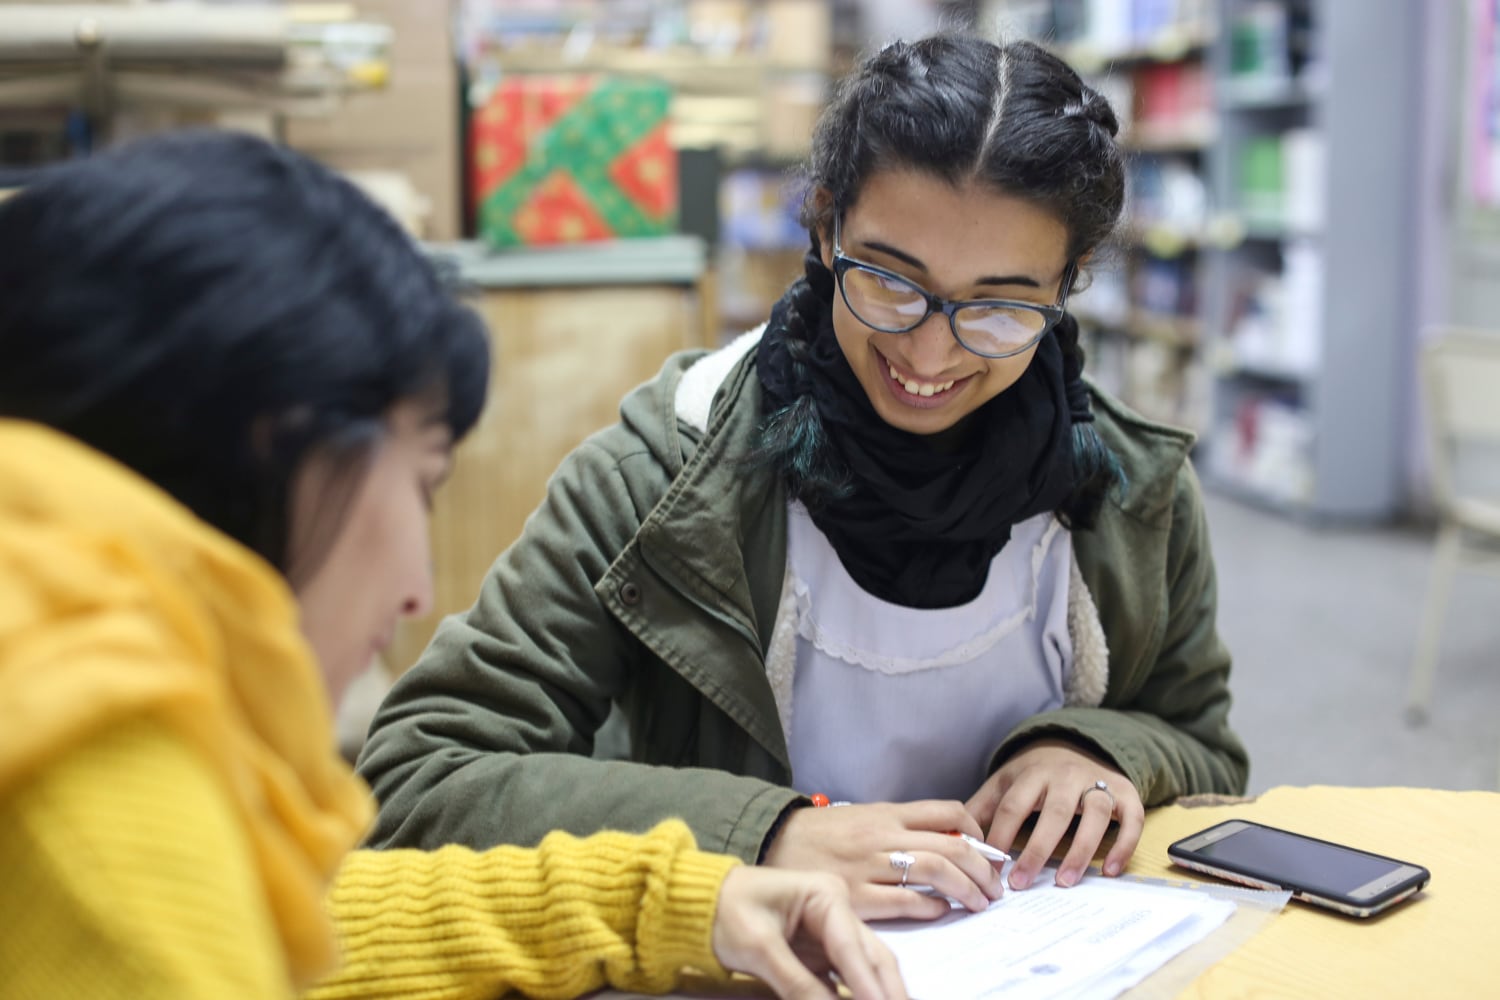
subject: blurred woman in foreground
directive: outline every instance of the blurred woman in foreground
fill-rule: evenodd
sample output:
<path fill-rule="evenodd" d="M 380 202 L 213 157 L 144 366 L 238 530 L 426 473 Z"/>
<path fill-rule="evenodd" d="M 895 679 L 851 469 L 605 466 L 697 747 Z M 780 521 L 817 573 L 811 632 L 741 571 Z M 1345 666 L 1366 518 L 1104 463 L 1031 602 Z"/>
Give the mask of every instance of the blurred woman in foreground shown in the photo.
<path fill-rule="evenodd" d="M 730 858 L 698 852 L 685 825 L 669 820 L 646 835 L 551 836 L 537 849 L 351 852 L 372 818 L 368 791 L 337 756 L 328 706 L 390 638 L 400 618 L 427 611 L 431 587 L 426 527 L 431 497 L 448 472 L 453 446 L 476 422 L 487 383 L 488 353 L 480 320 L 455 300 L 400 230 L 348 184 L 298 155 L 243 136 L 199 134 L 162 138 L 58 168 L 0 207 L 0 912 L 0 977 L 8 997 L 284 997 L 311 988 L 314 996 L 494 997 L 512 989 L 543 997 L 573 996 L 604 986 L 665 992 L 688 966 L 722 978 L 732 969 L 760 976 L 785 997 L 827 996 L 830 964 L 861 997 L 904 997 L 892 958 L 855 917 L 840 879 L 741 868 Z"/>

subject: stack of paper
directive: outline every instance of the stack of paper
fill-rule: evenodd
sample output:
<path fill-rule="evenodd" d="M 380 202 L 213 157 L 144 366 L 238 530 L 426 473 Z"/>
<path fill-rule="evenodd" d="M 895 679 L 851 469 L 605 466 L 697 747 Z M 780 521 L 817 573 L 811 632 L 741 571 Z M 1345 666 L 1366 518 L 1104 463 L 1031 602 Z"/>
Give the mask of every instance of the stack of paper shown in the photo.
<path fill-rule="evenodd" d="M 1089 875 L 1072 888 L 1060 888 L 1052 882 L 1055 872 L 1047 868 L 1030 890 L 1008 891 L 986 911 L 974 914 L 959 910 L 934 922 L 894 921 L 873 926 L 897 957 L 912 1000 L 977 1000 L 981 998 L 1114 998 L 1222 925 L 1234 911 L 1236 903 L 1194 891 Z"/>

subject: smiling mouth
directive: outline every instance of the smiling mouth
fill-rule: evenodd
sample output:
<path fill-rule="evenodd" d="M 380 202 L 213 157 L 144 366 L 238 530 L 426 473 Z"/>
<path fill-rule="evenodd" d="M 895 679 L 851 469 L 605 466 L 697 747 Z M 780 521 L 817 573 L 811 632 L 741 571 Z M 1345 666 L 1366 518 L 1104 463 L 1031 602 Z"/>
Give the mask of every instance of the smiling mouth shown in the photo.
<path fill-rule="evenodd" d="M 888 364 L 889 373 L 891 378 L 900 384 L 909 395 L 925 397 L 930 397 L 947 392 L 954 386 L 956 380 L 948 380 L 944 382 L 936 383 L 922 382 L 915 379 L 908 380 L 903 377 L 894 366 Z"/>
<path fill-rule="evenodd" d="M 905 402 L 918 405 L 938 405 L 969 381 L 972 375 L 960 378 L 941 381 L 925 381 L 904 375 L 882 354 L 876 352 L 893 393 Z"/>

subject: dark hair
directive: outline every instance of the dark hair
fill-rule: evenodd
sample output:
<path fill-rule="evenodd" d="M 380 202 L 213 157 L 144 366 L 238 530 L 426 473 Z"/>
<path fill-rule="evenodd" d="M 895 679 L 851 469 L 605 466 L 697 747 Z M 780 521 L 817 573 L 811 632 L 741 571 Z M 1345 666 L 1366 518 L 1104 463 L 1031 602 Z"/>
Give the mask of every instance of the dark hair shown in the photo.
<path fill-rule="evenodd" d="M 313 453 L 335 462 L 332 493 L 319 498 L 314 537 L 326 552 L 395 403 L 412 399 L 428 404 L 458 439 L 476 423 L 487 388 L 489 357 L 484 325 L 473 311 L 460 304 L 408 236 L 354 186 L 303 156 L 247 135 L 191 132 L 147 139 L 92 158 L 50 168 L 0 208 L 0 415 L 47 424 L 116 459 L 157 484 L 204 520 L 256 551 L 294 580 L 322 558 L 291 551 L 289 505 L 293 476 Z"/>
<path fill-rule="evenodd" d="M 1028 201 L 1048 211 L 1066 227 L 1070 262 L 1099 247 L 1113 233 L 1125 196 L 1124 158 L 1114 138 L 1119 124 L 1107 100 L 1083 82 L 1067 64 L 1030 41 L 1000 45 L 966 35 L 938 34 L 913 42 L 894 42 L 868 58 L 842 81 L 818 121 L 804 173 L 808 188 L 801 215 L 812 239 L 804 277 L 789 292 L 789 348 L 796 363 L 833 299 L 833 278 L 822 265 L 820 233 L 830 227 L 834 215 L 853 207 L 871 174 L 890 168 L 915 169 L 957 185 L 971 181 Z M 1080 380 L 1084 360 L 1076 325 L 1070 320 L 1055 326 L 1074 415 L 1074 493 L 1059 511 L 1073 526 L 1088 527 L 1108 490 L 1122 479 L 1117 461 L 1094 429 L 1087 394 Z M 796 471 L 794 489 L 813 502 L 847 491 L 847 479 L 818 454 L 825 439 L 814 410 L 805 400 L 768 420 L 764 452 L 782 454 L 782 466 Z"/>

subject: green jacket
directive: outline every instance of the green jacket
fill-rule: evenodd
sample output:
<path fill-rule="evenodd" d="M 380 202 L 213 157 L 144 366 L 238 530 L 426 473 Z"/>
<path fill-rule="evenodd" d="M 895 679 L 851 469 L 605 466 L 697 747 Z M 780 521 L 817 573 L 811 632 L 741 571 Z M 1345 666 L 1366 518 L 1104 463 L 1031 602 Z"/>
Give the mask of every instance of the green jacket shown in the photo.
<path fill-rule="evenodd" d="M 590 437 L 563 462 L 520 538 L 494 564 L 472 609 L 444 620 L 420 661 L 396 684 L 375 719 L 359 764 L 382 806 L 370 843 L 375 846 L 534 844 L 554 828 L 584 834 L 606 827 L 642 832 L 669 815 L 685 818 L 701 847 L 754 861 L 778 814 L 802 797 L 792 789 L 787 745 L 764 667 L 783 581 L 787 543 L 787 496 L 777 476 L 746 463 L 762 414 L 753 351 L 734 365 L 718 390 L 703 434 L 677 417 L 675 398 L 680 376 L 703 352 L 675 355 L 657 378 L 623 400 L 620 423 Z M 1215 629 L 1215 579 L 1198 486 L 1187 458 L 1191 435 L 1144 421 L 1096 390 L 1097 428 L 1122 461 L 1129 489 L 1103 509 L 1095 530 L 1074 534 L 1075 557 L 1096 603 L 1109 647 L 1109 681 L 1102 707 L 1048 711 L 997 737 L 993 767 L 1028 740 L 1055 733 L 1095 746 L 1131 778 L 1148 807 L 1191 792 L 1241 793 L 1248 773 L 1246 753 L 1228 725 L 1230 658 Z M 631 762 L 592 759 L 595 735 L 617 702 L 629 720 Z"/>

